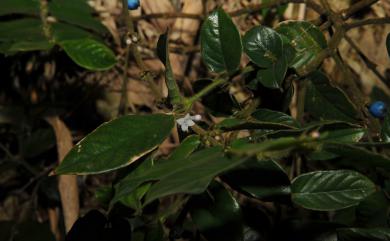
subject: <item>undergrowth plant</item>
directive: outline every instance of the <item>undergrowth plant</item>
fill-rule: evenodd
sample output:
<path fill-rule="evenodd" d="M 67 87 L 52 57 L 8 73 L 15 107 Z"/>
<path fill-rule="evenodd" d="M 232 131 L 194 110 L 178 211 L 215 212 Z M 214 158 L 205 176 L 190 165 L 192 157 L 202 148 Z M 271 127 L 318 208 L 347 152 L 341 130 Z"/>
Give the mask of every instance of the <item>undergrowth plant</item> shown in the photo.
<path fill-rule="evenodd" d="M 200 32 L 201 58 L 210 75 L 194 82 L 195 95 L 184 95 L 172 71 L 169 55 L 169 31 L 161 35 L 157 44 L 157 55 L 164 65 L 168 97 L 158 113 L 124 115 L 101 125 L 75 145 L 55 171 L 55 175 L 93 175 L 116 171 L 117 177 L 111 186 L 102 187 L 95 193 L 105 212 L 92 211 L 77 221 L 67 236 L 67 240 L 86 240 L 95 237 L 119 240 L 223 240 L 228 241 L 249 240 L 390 240 L 389 222 L 390 158 L 388 150 L 390 137 L 390 117 L 383 106 L 367 109 L 368 102 L 338 52 L 337 47 L 350 29 L 367 24 L 386 23 L 389 19 L 359 20 L 347 24 L 346 20 L 360 9 L 356 7 L 339 14 L 331 9 L 326 0 L 322 0 L 320 6 L 308 0 L 308 5 L 322 16 L 318 21 L 284 21 L 274 26 L 255 26 L 241 35 L 228 13 L 219 7 L 204 18 Z M 29 39 L 21 41 L 9 40 L 0 34 L 0 50 L 5 53 L 47 49 L 57 44 L 79 65 L 94 70 L 109 69 L 116 61 L 113 54 L 94 33 L 101 31 L 101 26 L 90 19 L 76 19 L 64 14 L 65 5 L 74 1 L 53 1 L 45 5 L 17 8 L 19 14 L 40 13 L 41 19 L 25 18 L 6 23 L 9 28 L 29 26 L 34 21 L 40 22 L 45 31 L 35 34 Z M 327 57 L 333 58 L 345 75 L 342 83 L 331 81 L 321 69 L 321 65 Z M 168 157 L 159 155 L 158 148 L 170 135 L 174 127 L 179 131 L 181 142 Z M 132 23 L 129 27 L 128 51 L 139 57 L 136 41 L 131 41 L 135 35 Z M 249 94 L 250 98 L 241 102 L 231 91 L 233 85 Z M 297 114 L 292 118 L 289 108 L 295 90 L 297 94 Z M 206 113 L 195 113 L 192 106 L 200 101 L 206 109 Z M 301 1 L 269 1 L 267 7 L 275 7 L 283 3 Z M 210 124 L 209 116 L 220 116 L 219 122 Z M 59 21 L 51 22 L 42 13 L 55 17 Z M 250 62 L 243 67 L 242 61 L 244 54 Z M 11 5 L 21 1 L 2 0 Z M 146 81 L 154 75 L 145 71 Z"/>

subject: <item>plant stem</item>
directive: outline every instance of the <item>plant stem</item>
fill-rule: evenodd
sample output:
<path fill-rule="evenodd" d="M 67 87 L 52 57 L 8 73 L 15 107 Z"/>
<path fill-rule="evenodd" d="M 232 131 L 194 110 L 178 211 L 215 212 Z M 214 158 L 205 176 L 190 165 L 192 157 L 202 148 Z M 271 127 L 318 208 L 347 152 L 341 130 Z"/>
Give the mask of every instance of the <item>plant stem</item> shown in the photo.
<path fill-rule="evenodd" d="M 128 99 L 127 93 L 128 77 L 127 72 L 130 54 L 132 52 L 135 60 L 142 73 L 141 75 L 141 79 L 145 80 L 149 85 L 154 95 L 159 102 L 162 98 L 162 94 L 158 87 L 154 81 L 153 76 L 147 68 L 138 49 L 138 42 L 131 42 L 133 43 L 127 45 L 125 54 L 126 60 L 125 58 L 122 89 L 122 93 L 119 110 L 126 114 L 128 107 L 127 109 Z M 134 21 L 127 8 L 126 9 L 127 4 L 127 0 L 122 0 L 123 10 L 122 14 L 123 14 L 125 21 L 127 30 L 127 34 L 130 39 L 136 38 L 138 41 L 138 37 L 135 31 Z"/>
<path fill-rule="evenodd" d="M 193 103 L 201 98 L 217 87 L 227 82 L 227 80 L 222 78 L 220 78 L 215 80 L 210 84 L 197 93 L 191 97 L 186 99 L 186 105 L 189 106 L 193 104 Z"/>
<path fill-rule="evenodd" d="M 390 17 L 382 17 L 384 18 L 379 18 L 367 19 L 353 22 L 345 25 L 346 32 L 354 28 L 361 27 L 366 25 L 381 24 L 390 24 Z"/>
<path fill-rule="evenodd" d="M 51 31 L 51 27 L 48 21 L 49 10 L 48 9 L 48 0 L 40 0 L 40 16 L 42 23 L 42 28 L 44 36 L 47 38 L 50 43 L 54 43 L 54 39 L 53 39 Z"/>
<path fill-rule="evenodd" d="M 130 51 L 130 45 L 126 45 L 125 52 L 125 58 L 123 68 L 122 84 L 121 91 L 121 97 L 118 111 L 118 115 L 126 115 L 128 110 L 128 93 L 127 88 L 129 79 L 127 70 L 128 70 L 129 59 Z M 122 2 L 122 13 L 126 26 L 127 32 L 128 32 L 132 31 L 129 25 L 129 14 L 127 8 L 126 9 L 127 2 L 128 1 L 124 0 Z"/>
<path fill-rule="evenodd" d="M 201 136 L 203 136 L 207 138 L 207 140 L 209 140 L 213 146 L 217 146 L 221 145 L 217 140 L 210 136 L 208 132 L 199 126 L 195 124 L 194 126 L 191 126 L 191 129 L 196 133 Z"/>

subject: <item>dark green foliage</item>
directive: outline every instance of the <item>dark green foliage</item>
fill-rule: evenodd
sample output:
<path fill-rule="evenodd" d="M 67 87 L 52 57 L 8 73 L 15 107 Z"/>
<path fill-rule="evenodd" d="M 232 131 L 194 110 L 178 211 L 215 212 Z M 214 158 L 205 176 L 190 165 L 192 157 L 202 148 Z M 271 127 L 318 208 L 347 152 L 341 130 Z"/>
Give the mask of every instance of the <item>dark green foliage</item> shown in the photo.
<path fill-rule="evenodd" d="M 181 239 L 195 241 L 237 241 L 288 240 L 311 241 L 390 240 L 389 218 L 390 164 L 390 113 L 379 123 L 372 120 L 363 104 L 353 102 L 343 89 L 320 70 L 321 61 L 317 61 L 328 47 L 327 40 L 318 26 L 306 21 L 284 21 L 273 28 L 261 25 L 253 27 L 241 35 L 231 18 L 222 8 L 218 8 L 206 17 L 200 30 L 201 58 L 211 76 L 196 81 L 183 95 L 171 68 L 168 32 L 160 36 L 157 45 L 157 55 L 165 67 L 165 76 L 170 105 L 161 102 L 153 111 L 147 110 L 119 117 L 102 124 L 79 141 L 55 169 L 56 175 L 85 175 L 113 173 L 114 178 L 98 188 L 93 193 L 104 213 L 94 210 L 79 218 L 66 237 L 66 241 L 91 240 L 136 240 L 157 241 Z M 89 70 L 107 70 L 116 64 L 118 58 L 104 43 L 107 31 L 95 17 L 93 11 L 84 0 L 50 0 L 46 14 L 58 18 L 56 23 L 48 23 L 37 16 L 43 12 L 39 0 L 3 0 L 0 4 L 0 17 L 6 16 L 5 21 L 0 22 L 0 52 L 9 55 L 27 51 L 63 51 L 77 64 Z M 2 146 L 0 169 L 6 170 L 9 166 L 8 162 L 35 161 L 43 166 L 41 157 L 52 151 L 56 143 L 52 130 L 42 123 L 31 124 L 23 106 L 0 108 L 0 127 L 11 128 L 13 135 L 1 137 L 14 148 L 10 151 Z M 40 180 L 37 191 L 46 208 L 59 205 L 57 182 L 52 178 Z M 12 227 L 24 230 L 24 223 L 1 223 L 0 240 L 9 240 L 9 231 Z M 175 147 L 164 155 L 157 151 L 169 137 L 175 141 Z M 289 110 L 294 91 L 294 86 L 298 86 L 297 114 Z M 172 130 L 181 128 L 183 117 L 193 133 L 187 134 L 185 128 L 171 136 Z M 21 172 L 35 175 L 37 171 L 26 162 Z M 28 229 L 25 234 L 47 230 L 34 222 L 34 230 Z M 40 112 L 34 109 L 41 119 L 51 115 L 51 109 Z M 240 63 L 243 51 L 249 62 L 244 68 Z M 201 117 L 190 115 L 199 109 L 205 110 Z M 275 9 L 267 9 L 264 15 L 275 14 Z M 285 10 L 284 6 L 276 6 L 279 15 Z M 42 241 L 52 239 L 40 233 Z M 239 91 L 246 99 L 236 98 Z M 20 232 L 14 240 L 23 240 Z M 198 102 L 206 108 L 199 108 L 194 102 Z M 389 100 L 381 93 L 382 102 Z M 386 47 L 390 49 L 390 36 Z M 12 129 L 17 125 L 24 127 Z M 380 96 L 374 91 L 373 96 Z"/>

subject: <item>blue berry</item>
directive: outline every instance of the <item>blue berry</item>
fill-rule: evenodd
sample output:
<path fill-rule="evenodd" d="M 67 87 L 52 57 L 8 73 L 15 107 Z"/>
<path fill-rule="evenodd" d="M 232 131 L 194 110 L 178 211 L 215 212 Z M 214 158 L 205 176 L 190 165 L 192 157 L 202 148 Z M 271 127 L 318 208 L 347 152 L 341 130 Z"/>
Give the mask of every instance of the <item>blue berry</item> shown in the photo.
<path fill-rule="evenodd" d="M 138 8 L 140 4 L 139 0 L 128 0 L 128 9 L 133 10 L 137 9 Z"/>
<path fill-rule="evenodd" d="M 384 118 L 386 116 L 387 108 L 386 104 L 384 102 L 380 101 L 374 101 L 369 107 L 369 111 L 374 117 L 379 118 Z"/>

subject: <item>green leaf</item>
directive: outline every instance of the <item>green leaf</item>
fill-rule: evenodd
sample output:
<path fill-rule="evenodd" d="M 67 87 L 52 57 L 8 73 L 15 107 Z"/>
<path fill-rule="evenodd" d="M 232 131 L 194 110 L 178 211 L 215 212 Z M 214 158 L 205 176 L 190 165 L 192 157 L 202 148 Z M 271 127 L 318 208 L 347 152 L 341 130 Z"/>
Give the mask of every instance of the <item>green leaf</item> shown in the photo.
<path fill-rule="evenodd" d="M 0 15 L 22 14 L 38 15 L 40 11 L 40 4 L 39 0 L 1 0 L 0 5 Z"/>
<path fill-rule="evenodd" d="M 281 88 L 282 80 L 283 82 L 288 67 L 286 58 L 284 55 L 284 45 L 281 36 L 274 30 L 270 28 L 262 26 L 256 26 L 250 30 L 244 35 L 243 40 L 244 50 L 252 62 L 253 62 L 260 67 L 265 68 L 258 71 L 256 79 L 264 86 L 270 88 Z"/>
<path fill-rule="evenodd" d="M 282 138 L 266 140 L 259 143 L 243 143 L 232 145 L 230 151 L 235 154 L 240 155 L 250 155 L 248 156 L 256 155 L 260 159 L 274 159 L 283 157 L 287 156 L 291 151 L 296 149 L 303 148 L 305 144 L 309 143 L 315 140 L 310 138 L 303 139 L 305 138 L 283 137 Z"/>
<path fill-rule="evenodd" d="M 256 111 L 252 113 L 252 117 L 259 121 L 269 122 L 283 124 L 287 126 L 294 127 L 299 127 L 300 125 L 296 120 L 289 115 L 285 114 L 286 113 L 271 110 L 267 109 L 257 109 Z"/>
<path fill-rule="evenodd" d="M 165 80 L 168 90 L 168 95 L 170 99 L 171 104 L 175 105 L 179 105 L 183 102 L 183 98 L 180 92 L 180 90 L 175 79 L 173 71 L 171 65 L 169 55 L 169 35 L 167 31 L 165 34 L 160 35 L 157 45 L 157 54 L 160 60 L 161 60 L 165 67 Z"/>
<path fill-rule="evenodd" d="M 375 184 L 369 179 L 358 172 L 346 170 L 337 170 L 335 171 L 318 171 L 304 174 L 299 176 L 292 181 L 291 189 L 293 202 L 307 209 L 322 211 L 332 211 L 341 209 L 356 205 L 375 191 Z"/>
<path fill-rule="evenodd" d="M 138 210 L 136 211 L 141 214 L 143 205 L 142 204 L 142 199 L 149 190 L 151 186 L 151 183 L 147 183 L 145 184 L 140 186 L 136 189 L 130 194 L 124 197 L 120 200 L 121 203 L 135 210 Z"/>
<path fill-rule="evenodd" d="M 26 42 L 29 41 L 33 42 L 37 41 L 41 41 L 46 39 L 43 33 L 42 28 L 42 24 L 40 20 L 35 18 L 25 18 L 21 19 L 7 21 L 0 21 L 0 41 L 14 41 L 12 42 L 22 41 Z"/>
<path fill-rule="evenodd" d="M 108 207 L 109 204 L 111 199 L 112 199 L 114 192 L 114 190 L 112 186 L 102 186 L 104 187 L 100 187 L 95 191 L 95 195 L 94 193 L 96 199 L 100 204 L 101 205 L 105 207 Z"/>
<path fill-rule="evenodd" d="M 201 31 L 201 53 L 203 61 L 208 68 L 213 72 L 219 73 L 226 72 L 230 74 L 236 71 L 239 67 L 242 53 L 242 47 L 241 38 L 238 30 L 229 16 L 224 12 L 223 8 L 219 8 L 209 15 L 203 24 Z"/>
<path fill-rule="evenodd" d="M 109 69 L 115 65 L 117 61 L 115 56 L 113 52 L 106 46 L 102 43 L 92 39 L 80 39 L 76 40 L 67 40 L 58 43 L 64 50 L 71 59 L 77 64 L 87 69 L 92 70 L 105 70 Z"/>
<path fill-rule="evenodd" d="M 184 159 L 186 158 L 198 148 L 201 143 L 200 138 L 198 135 L 191 135 L 187 137 L 186 137 L 178 147 L 170 154 L 169 159 L 171 161 L 180 159 Z"/>
<path fill-rule="evenodd" d="M 384 120 L 382 125 L 381 136 L 383 142 L 390 143 L 390 111 L 389 111 L 386 116 Z"/>
<path fill-rule="evenodd" d="M 289 199 L 290 191 L 290 182 L 289 178 L 281 167 L 275 161 L 263 161 L 251 160 L 230 171 L 223 175 L 222 179 L 226 182 L 233 188 L 253 197 L 268 201 L 282 200 Z"/>
<path fill-rule="evenodd" d="M 357 168 L 383 168 L 390 171 L 390 158 L 380 154 L 375 153 L 364 148 L 353 145 L 342 143 L 325 143 L 322 148 L 322 150 L 335 154 L 340 157 L 334 164 L 337 165 L 344 165 Z"/>
<path fill-rule="evenodd" d="M 278 89 L 282 88 L 282 83 L 285 77 L 287 70 L 288 67 L 286 59 L 284 56 L 283 56 L 278 59 L 276 63 L 271 66 L 270 68 L 257 70 L 259 71 L 257 73 L 256 80 L 259 82 L 265 87 L 274 89 Z"/>
<path fill-rule="evenodd" d="M 238 241 L 243 240 L 243 226 L 241 209 L 239 204 L 225 188 L 221 184 L 214 182 L 210 187 L 207 192 L 201 195 L 195 196 L 190 200 L 190 212 L 192 221 L 207 240 L 215 240 Z"/>
<path fill-rule="evenodd" d="M 157 114 L 151 115 L 131 115 L 118 118 L 102 125 L 88 135 L 82 140 L 70 151 L 61 164 L 56 170 L 56 174 L 93 174 L 111 171 L 128 165 L 132 163 L 161 144 L 170 133 L 174 125 L 174 119 L 173 115 Z"/>
<path fill-rule="evenodd" d="M 319 132 L 321 141 L 340 142 L 347 144 L 348 143 L 356 143 L 361 140 L 361 139 L 364 135 L 366 132 L 366 130 L 361 128 L 352 128 L 350 129 L 330 130 L 324 131 Z M 328 160 L 333 159 L 339 156 L 340 155 L 323 150 L 326 148 L 319 148 L 313 152 L 308 155 L 308 158 L 312 160 Z"/>
<path fill-rule="evenodd" d="M 389 241 L 390 239 L 390 229 L 388 228 L 374 228 L 370 229 L 356 228 L 344 228 L 338 230 L 338 240 L 343 241 Z"/>
<path fill-rule="evenodd" d="M 134 190 L 130 193 L 121 198 L 120 201 L 124 205 L 136 210 L 136 213 L 142 213 L 142 200 L 145 195 L 150 188 L 151 187 L 151 183 L 146 183 L 141 185 Z M 139 174 L 153 167 L 154 165 L 154 159 L 153 154 L 151 154 L 141 163 L 137 166 L 135 170 L 132 170 L 133 174 Z M 111 203 L 111 198 L 110 201 Z"/>
<path fill-rule="evenodd" d="M 321 140 L 323 140 L 335 142 L 352 143 L 360 141 L 366 132 L 366 129 L 360 128 L 353 128 L 351 129 L 344 129 L 328 131 L 324 131 L 321 135 Z"/>
<path fill-rule="evenodd" d="M 295 57 L 291 64 L 291 66 L 297 70 L 306 66 L 312 62 L 322 50 L 326 48 L 327 46 L 326 40 L 323 34 L 318 27 L 309 22 L 305 21 L 294 21 L 290 20 L 281 23 L 277 26 L 276 31 L 282 35 L 287 38 L 292 47 L 295 49 L 296 53 Z"/>
<path fill-rule="evenodd" d="M 253 62 L 260 67 L 269 68 L 273 66 L 283 55 L 283 44 L 281 36 L 274 30 L 270 28 L 262 26 L 255 26 L 245 34 L 243 38 L 243 42 L 244 50 L 252 62 Z"/>
<path fill-rule="evenodd" d="M 12 54 L 19 51 L 25 51 L 46 50 L 50 49 L 53 45 L 47 39 L 43 33 L 41 21 L 39 19 L 31 18 L 24 18 L 20 19 L 0 22 L 0 52 L 8 54 Z"/>
<path fill-rule="evenodd" d="M 45 51 L 51 49 L 54 45 L 50 43 L 45 39 L 41 39 L 43 40 L 29 41 L 25 41 L 23 40 L 15 42 L 11 42 L 1 43 L 0 41 L 0 52 L 7 54 L 13 54 L 17 52 L 39 51 Z"/>
<path fill-rule="evenodd" d="M 93 9 L 88 4 L 86 0 L 51 0 L 48 4 L 50 14 L 56 18 L 59 22 L 67 23 L 100 33 L 102 34 L 107 32 L 106 28 L 102 25 L 98 18 L 95 18 Z"/>
<path fill-rule="evenodd" d="M 284 113 L 270 110 L 268 109 L 259 109 L 252 113 L 250 118 L 245 119 L 231 118 L 227 118 L 217 124 L 217 128 L 221 129 L 225 131 L 239 130 L 248 129 L 256 129 L 275 130 L 292 129 L 296 129 L 299 127 L 299 123 L 294 119 L 290 116 Z"/>
<path fill-rule="evenodd" d="M 112 204 L 119 200 L 123 197 L 131 193 L 140 185 L 147 182 L 155 182 L 146 195 L 144 205 L 149 203 L 158 198 L 179 193 L 198 194 L 204 191 L 212 179 L 219 174 L 243 163 L 247 159 L 243 158 L 228 158 L 224 156 L 222 148 L 218 147 L 213 147 L 195 153 L 184 159 L 166 160 L 161 160 L 152 167 L 144 171 L 131 173 L 116 185 L 116 193 L 114 198 Z"/>
<path fill-rule="evenodd" d="M 90 32 L 81 28 L 80 27 L 65 23 L 58 22 L 56 23 L 51 24 L 51 30 L 53 38 L 56 43 L 60 43 L 67 40 L 72 40 L 91 39 L 99 41 L 101 41 L 102 40 L 97 37 L 99 36 L 94 35 Z"/>
<path fill-rule="evenodd" d="M 340 120 L 348 122 L 355 122 L 358 115 L 356 110 L 354 106 L 350 101 L 342 90 L 338 88 L 331 86 L 328 79 L 323 73 L 317 71 L 307 77 L 311 80 L 307 82 L 307 89 L 305 101 L 305 110 L 309 112 L 313 116 L 320 119 L 335 120 Z"/>

